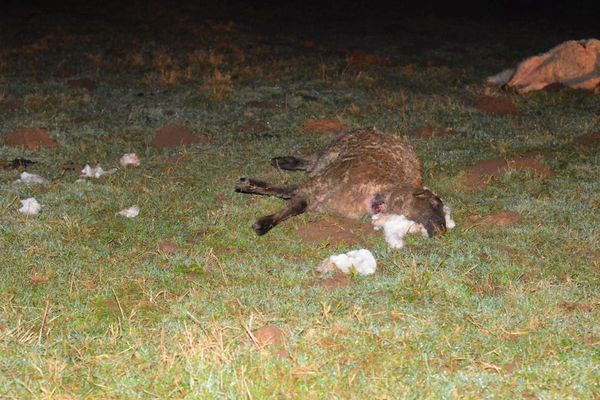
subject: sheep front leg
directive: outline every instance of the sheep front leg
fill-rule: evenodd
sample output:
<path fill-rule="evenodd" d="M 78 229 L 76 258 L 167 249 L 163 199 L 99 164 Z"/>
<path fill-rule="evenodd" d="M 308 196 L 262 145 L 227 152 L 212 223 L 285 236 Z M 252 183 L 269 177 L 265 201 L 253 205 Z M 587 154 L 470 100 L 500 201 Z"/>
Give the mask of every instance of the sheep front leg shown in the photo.
<path fill-rule="evenodd" d="M 306 211 L 308 204 L 306 200 L 302 198 L 293 198 L 289 203 L 287 207 L 277 213 L 265 216 L 260 218 L 254 223 L 252 227 L 259 236 L 265 234 L 274 227 L 283 221 L 291 217 L 302 214 Z"/>

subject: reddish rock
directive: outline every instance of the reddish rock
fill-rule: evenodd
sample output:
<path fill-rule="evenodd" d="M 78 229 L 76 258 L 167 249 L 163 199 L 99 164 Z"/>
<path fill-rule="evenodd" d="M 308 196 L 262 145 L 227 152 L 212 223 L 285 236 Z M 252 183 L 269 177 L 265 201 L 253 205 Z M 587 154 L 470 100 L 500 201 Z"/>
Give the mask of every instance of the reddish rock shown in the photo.
<path fill-rule="evenodd" d="M 5 146 L 16 147 L 22 147 L 29 150 L 34 151 L 34 152 L 44 148 L 56 148 L 57 144 L 49 135 L 47 131 L 41 128 L 18 128 L 7 135 L 4 140 Z"/>
<path fill-rule="evenodd" d="M 537 157 L 524 157 L 512 160 L 494 159 L 482 161 L 468 168 L 461 179 L 461 183 L 466 187 L 474 188 L 489 184 L 495 178 L 500 178 L 509 171 L 514 170 L 527 170 L 532 172 L 541 177 L 552 177 L 554 174 L 549 167 L 541 163 Z"/>
<path fill-rule="evenodd" d="M 575 143 L 582 146 L 586 146 L 597 145 L 600 141 L 600 131 L 589 135 L 585 135 L 579 136 L 574 139 L 574 143 Z"/>
<path fill-rule="evenodd" d="M 170 148 L 189 145 L 207 144 L 208 142 L 206 135 L 202 135 L 196 134 L 184 126 L 174 125 L 169 125 L 157 131 L 151 143 L 152 146 L 156 148 Z"/>
<path fill-rule="evenodd" d="M 374 237 L 377 233 L 370 223 L 357 221 L 349 219 L 327 216 L 318 220 L 296 228 L 295 233 L 301 240 L 310 243 L 325 243 L 331 246 L 338 246 L 342 244 L 352 245 L 365 243 L 365 239 L 369 236 Z"/>
<path fill-rule="evenodd" d="M 473 102 L 472 106 L 479 111 L 485 113 L 485 114 L 501 116 L 502 115 L 522 115 L 522 113 L 513 102 L 510 98 L 506 97 L 489 96 L 485 95 L 481 95 Z"/>
<path fill-rule="evenodd" d="M 320 133 L 339 132 L 345 129 L 345 125 L 341 121 L 337 119 L 308 119 L 305 123 L 303 129 L 304 133 L 314 133 L 312 132 Z"/>
<path fill-rule="evenodd" d="M 96 89 L 97 87 L 97 82 L 91 79 L 85 78 L 81 78 L 77 79 L 74 79 L 67 81 L 67 85 L 73 88 L 82 89 L 89 90 L 87 91 L 92 91 Z"/>

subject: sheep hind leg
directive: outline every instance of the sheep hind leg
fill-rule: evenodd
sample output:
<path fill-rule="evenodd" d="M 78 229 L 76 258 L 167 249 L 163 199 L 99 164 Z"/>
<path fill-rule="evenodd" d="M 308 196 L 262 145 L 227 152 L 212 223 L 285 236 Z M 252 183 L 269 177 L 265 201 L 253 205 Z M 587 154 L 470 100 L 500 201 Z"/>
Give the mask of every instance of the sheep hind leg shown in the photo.
<path fill-rule="evenodd" d="M 254 194 L 259 195 L 272 196 L 287 200 L 291 199 L 295 194 L 298 187 L 294 185 L 288 186 L 274 186 L 262 181 L 246 177 L 242 177 L 236 182 L 235 191 L 241 193 Z"/>
<path fill-rule="evenodd" d="M 265 234 L 278 224 L 289 218 L 303 213 L 306 211 L 308 204 L 306 200 L 302 198 L 294 198 L 289 203 L 287 207 L 276 213 L 259 218 L 253 225 L 252 227 L 256 234 L 260 236 Z"/>

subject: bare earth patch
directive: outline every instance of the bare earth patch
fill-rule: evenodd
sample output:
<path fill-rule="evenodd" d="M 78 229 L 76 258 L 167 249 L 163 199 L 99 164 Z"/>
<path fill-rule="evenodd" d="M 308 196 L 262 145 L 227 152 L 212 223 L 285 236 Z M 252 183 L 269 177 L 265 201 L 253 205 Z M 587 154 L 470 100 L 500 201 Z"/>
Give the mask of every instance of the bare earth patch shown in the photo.
<path fill-rule="evenodd" d="M 472 215 L 467 218 L 468 223 L 471 225 L 485 226 L 492 227 L 504 227 L 517 226 L 522 224 L 522 219 L 521 215 L 517 212 L 513 211 L 508 211 L 504 210 L 489 214 L 485 216 L 476 215 Z"/>
<path fill-rule="evenodd" d="M 319 133 L 340 132 L 346 128 L 344 124 L 340 120 L 336 119 L 308 119 L 304 124 L 303 131 L 306 133 Z"/>
<path fill-rule="evenodd" d="M 317 280 L 312 286 L 319 286 L 329 290 L 339 289 L 340 288 L 344 288 L 348 286 L 350 281 L 349 277 L 345 274 L 341 273 L 336 273 L 331 277 L 324 279 Z"/>
<path fill-rule="evenodd" d="M 185 250 L 183 247 L 175 243 L 167 241 L 163 241 L 165 242 L 160 242 L 158 245 L 159 251 L 165 254 L 172 254 L 177 252 L 181 252 Z"/>
<path fill-rule="evenodd" d="M 506 115 L 522 115 L 521 111 L 513 102 L 509 97 L 505 97 L 482 95 L 473 101 L 472 106 L 479 111 L 486 114 L 499 116 Z"/>
<path fill-rule="evenodd" d="M 512 160 L 497 159 L 485 160 L 478 163 L 468 168 L 460 180 L 461 184 L 468 188 L 474 188 L 489 184 L 493 179 L 501 177 L 510 171 L 519 170 L 528 170 L 543 178 L 554 176 L 554 172 L 547 166 L 541 163 L 537 157 L 523 157 Z"/>
<path fill-rule="evenodd" d="M 574 139 L 574 143 L 575 143 L 582 146 L 586 146 L 597 145 L 600 141 L 600 131 L 589 135 L 585 135 L 579 136 Z"/>
<path fill-rule="evenodd" d="M 285 344 L 286 337 L 282 330 L 275 326 L 271 325 L 267 325 L 257 329 L 252 332 L 252 336 L 253 335 L 257 343 L 260 347 L 281 346 Z"/>
<path fill-rule="evenodd" d="M 366 222 L 357 221 L 349 219 L 330 216 L 326 216 L 318 220 L 310 222 L 307 224 L 296 228 L 295 233 L 299 238 L 305 242 L 312 243 L 321 243 L 325 242 L 327 246 L 337 246 L 341 244 L 356 245 L 365 243 L 365 238 L 369 236 L 373 237 L 377 235 L 370 223 Z"/>
<path fill-rule="evenodd" d="M 152 146 L 156 148 L 170 148 L 189 145 L 208 144 L 209 141 L 206 135 L 196 134 L 186 127 L 173 124 L 174 125 L 169 125 L 157 131 L 151 143 Z"/>
<path fill-rule="evenodd" d="M 454 134 L 454 132 L 449 130 L 436 129 L 429 127 L 419 127 L 409 131 L 408 135 L 414 137 L 426 138 L 435 137 L 442 137 L 449 136 Z"/>
<path fill-rule="evenodd" d="M 4 141 L 6 146 L 15 147 L 22 147 L 29 150 L 34 151 L 34 152 L 44 148 L 57 148 L 57 143 L 49 135 L 47 131 L 41 128 L 18 128 L 7 135 Z"/>
<path fill-rule="evenodd" d="M 248 121 L 244 123 L 243 123 L 236 128 L 237 133 L 251 133 L 255 134 L 265 132 L 269 130 L 269 127 L 265 124 L 261 122 L 257 121 Z"/>

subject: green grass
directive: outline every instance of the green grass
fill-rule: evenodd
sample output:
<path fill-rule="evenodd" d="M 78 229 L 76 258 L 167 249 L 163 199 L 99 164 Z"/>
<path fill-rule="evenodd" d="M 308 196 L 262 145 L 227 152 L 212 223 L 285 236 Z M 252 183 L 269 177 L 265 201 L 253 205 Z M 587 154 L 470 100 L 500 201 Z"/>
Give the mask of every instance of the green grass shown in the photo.
<path fill-rule="evenodd" d="M 70 40 L 57 34 L 47 47 L 31 49 L 45 35 L 41 25 L 20 47 L 4 47 L 0 53 L 0 104 L 16 102 L 16 110 L 3 109 L 0 136 L 19 126 L 44 126 L 60 144 L 59 150 L 31 153 L 0 146 L 0 160 L 24 155 L 39 162 L 28 170 L 53 180 L 49 187 L 15 186 L 16 170 L 0 171 L 0 397 L 13 398 L 493 398 L 597 398 L 600 392 L 600 217 L 600 154 L 597 146 L 576 147 L 571 139 L 600 130 L 600 98 L 570 92 L 509 95 L 524 112 L 523 116 L 492 117 L 473 110 L 465 102 L 486 90 L 481 80 L 553 40 L 534 36 L 530 51 L 509 49 L 510 33 L 497 31 L 496 45 L 468 41 L 470 25 L 456 39 L 468 47 L 466 54 L 447 42 L 396 67 L 366 66 L 361 73 L 348 69 L 343 56 L 303 49 L 301 37 L 269 39 L 240 28 L 238 33 L 212 33 L 204 24 L 185 21 L 159 37 L 131 30 L 114 33 L 77 32 L 85 41 Z M 411 140 L 425 163 L 425 180 L 453 209 L 458 228 L 435 240 L 411 237 L 404 251 L 390 251 L 381 236 L 371 247 L 381 267 L 373 277 L 352 277 L 348 287 L 332 291 L 319 287 L 316 266 L 328 255 L 351 247 L 332 248 L 302 242 L 292 231 L 314 216 L 300 216 L 260 238 L 249 228 L 256 217 L 280 208 L 281 201 L 233 194 L 236 177 L 248 175 L 279 182 L 303 179 L 300 174 L 282 175 L 268 166 L 269 157 L 318 150 L 331 136 L 302 133 L 305 119 L 339 117 L 351 127 L 372 126 L 398 135 L 422 125 L 458 131 L 453 137 Z M 532 149 L 547 152 L 541 158 L 557 175 L 544 180 L 523 171 L 513 172 L 483 188 L 466 192 L 458 183 L 462 170 L 480 160 L 518 155 Z M 148 146 L 156 129 L 171 123 L 181 123 L 211 136 L 211 146 L 159 151 Z M 60 171 L 58 166 L 69 161 L 115 166 L 121 154 L 134 150 L 142 157 L 142 166 L 84 184 L 75 183 L 77 173 Z M 521 213 L 524 223 L 515 227 L 469 227 L 467 216 L 509 209 Z M 258 349 L 246 332 L 267 325 L 279 327 L 287 337 L 284 357 L 269 349 Z M 70 88 L 52 74 L 63 59 L 80 75 L 98 81 L 98 89 L 91 92 Z M 152 65 L 153 56 L 162 52 L 175 59 L 181 74 L 174 82 L 160 82 L 161 67 Z M 363 51 L 396 58 L 393 36 L 361 44 Z M 255 137 L 235 129 L 248 119 L 269 123 L 271 136 Z M 38 217 L 25 217 L 16 212 L 20 199 L 33 196 L 45 207 Z M 127 67 L 126 58 L 107 50 L 122 45 L 126 54 L 141 53 L 146 61 L 142 68 Z M 210 78 L 216 69 L 231 77 L 231 87 L 222 92 Z M 115 216 L 117 210 L 139 203 L 142 214 L 132 220 Z M 188 62 L 191 53 L 212 49 L 221 60 Z M 284 108 L 258 109 L 244 106 L 250 100 L 288 104 Z M 428 69 L 418 66 L 430 56 L 441 56 L 448 64 Z M 158 248 L 164 240 L 181 245 L 184 250 L 167 254 Z M 175 167 L 164 160 L 182 152 L 186 160 Z M 334 50 L 340 43 L 324 37 L 317 44 Z M 439 23 L 441 32 L 456 25 Z"/>

